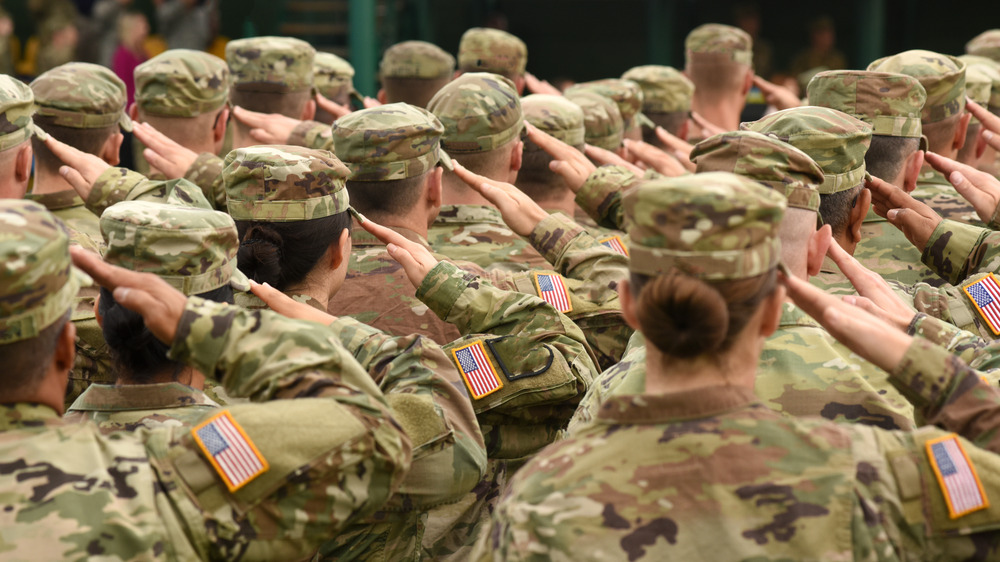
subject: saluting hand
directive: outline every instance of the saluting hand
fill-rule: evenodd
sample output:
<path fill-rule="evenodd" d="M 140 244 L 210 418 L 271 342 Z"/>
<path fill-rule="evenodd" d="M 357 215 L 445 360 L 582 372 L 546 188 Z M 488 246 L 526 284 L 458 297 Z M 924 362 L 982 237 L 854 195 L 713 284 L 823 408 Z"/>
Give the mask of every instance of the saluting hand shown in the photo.
<path fill-rule="evenodd" d="M 468 185 L 496 206 L 501 214 L 504 221 L 511 230 L 523 237 L 528 237 L 541 221 L 547 217 L 548 213 L 533 200 L 513 185 L 488 178 L 469 171 L 456 161 L 454 165 L 454 173 Z"/>
<path fill-rule="evenodd" d="M 65 165 L 60 167 L 59 173 L 77 192 L 83 200 L 87 200 L 94 184 L 99 176 L 111 166 L 99 157 L 79 150 L 56 139 L 47 134 L 44 141 L 49 150 L 59 158 Z"/>
<path fill-rule="evenodd" d="M 242 123 L 250 128 L 249 135 L 257 142 L 263 144 L 288 144 L 288 140 L 292 132 L 302 121 L 280 114 L 274 113 L 268 114 L 251 111 L 236 105 L 233 110 L 234 117 Z"/>
<path fill-rule="evenodd" d="M 872 197 L 872 205 L 877 215 L 887 218 L 890 223 L 901 231 L 914 246 L 922 252 L 938 224 L 943 220 L 935 211 L 925 204 L 915 199 L 903 190 L 878 178 L 873 177 L 871 181 L 866 183 L 866 188 L 870 190 Z"/>
<path fill-rule="evenodd" d="M 579 191 L 589 175 L 598 167 L 592 162 L 585 155 L 575 148 L 544 132 L 529 123 L 525 122 L 528 138 L 548 154 L 553 160 L 549 165 L 551 170 L 563 177 L 568 188 L 575 193 Z"/>
<path fill-rule="evenodd" d="M 423 245 L 408 240 L 400 234 L 361 216 L 360 224 L 363 228 L 387 245 L 387 250 L 390 256 L 401 265 L 414 288 L 418 288 L 430 272 L 439 262 Z"/>
<path fill-rule="evenodd" d="M 990 223 L 1000 203 L 1000 181 L 991 175 L 964 164 L 932 152 L 927 152 L 924 159 L 935 169 L 945 175 L 950 183 L 955 187 L 959 194 L 971 204 L 982 221 L 986 223 Z"/>
<path fill-rule="evenodd" d="M 982 135 L 987 144 L 995 150 L 1000 151 L 1000 118 L 984 108 L 972 100 L 968 98 L 966 106 L 970 113 L 978 119 L 982 124 L 983 128 Z M 982 154 L 976 154 L 977 158 Z"/>
<path fill-rule="evenodd" d="M 834 240 L 829 247 L 827 253 L 855 288 L 860 296 L 844 296 L 843 300 L 848 303 L 859 307 L 905 332 L 916 313 L 913 309 L 900 299 L 882 276 L 866 268 L 856 259 L 847 252 Z"/>
<path fill-rule="evenodd" d="M 693 171 L 693 166 L 685 155 L 684 160 L 691 166 L 690 170 L 682 161 L 675 157 L 652 145 L 640 140 L 625 139 L 624 143 L 629 153 L 633 155 L 643 164 L 668 177 L 675 177 L 683 175 L 689 171 Z"/>
<path fill-rule="evenodd" d="M 147 123 L 135 123 L 133 129 L 135 136 L 147 147 L 142 153 L 152 168 L 159 171 L 169 179 L 178 179 L 184 177 L 188 170 L 198 157 L 197 153 L 179 144 Z"/>
<path fill-rule="evenodd" d="M 261 284 L 249 279 L 251 292 L 259 298 L 273 311 L 293 319 L 310 321 L 326 325 L 333 323 L 338 318 L 307 304 L 295 300 L 266 283 Z"/>

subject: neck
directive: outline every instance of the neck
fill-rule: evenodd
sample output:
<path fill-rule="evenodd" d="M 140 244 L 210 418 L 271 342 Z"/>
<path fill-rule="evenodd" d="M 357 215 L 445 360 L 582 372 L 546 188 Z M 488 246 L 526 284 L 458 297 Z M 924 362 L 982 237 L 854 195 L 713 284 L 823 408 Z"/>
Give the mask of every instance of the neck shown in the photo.
<path fill-rule="evenodd" d="M 328 306 L 330 298 L 336 291 L 337 287 L 334 287 L 332 283 L 333 277 L 330 270 L 318 271 L 322 268 L 315 267 L 306 277 L 302 282 L 296 285 L 287 287 L 283 292 L 287 295 L 304 295 L 313 298 L 321 305 L 324 311 Z"/>
<path fill-rule="evenodd" d="M 857 242 L 853 241 L 849 239 L 846 232 L 839 235 L 834 235 L 833 238 L 849 255 L 853 256 L 856 250 Z"/>
<path fill-rule="evenodd" d="M 199 390 L 204 390 L 205 375 L 199 371 L 189 366 L 185 366 L 178 372 L 172 369 L 164 369 L 153 376 L 148 383 L 138 383 L 129 377 L 121 376 L 116 380 L 116 385 L 121 386 L 145 384 L 161 384 L 177 382 Z"/>
<path fill-rule="evenodd" d="M 471 188 L 453 174 L 444 174 L 443 179 L 442 199 L 444 204 L 449 205 L 480 205 L 493 206 L 489 201 Z"/>
<path fill-rule="evenodd" d="M 646 345 L 646 394 L 665 394 L 704 388 L 723 386 L 738 386 L 753 389 L 760 350 L 763 340 L 758 346 L 746 345 L 747 342 L 736 342 L 731 349 L 720 357 L 702 357 L 686 360 L 665 357 L 658 349 L 647 340 Z"/>
<path fill-rule="evenodd" d="M 386 215 L 369 217 L 377 223 L 387 227 L 400 228 L 407 229 L 417 233 L 423 238 L 427 238 L 428 234 L 428 212 L 421 208 L 415 207 L 406 214 L 392 216 Z"/>
<path fill-rule="evenodd" d="M 735 96 L 724 96 L 716 100 L 708 100 L 700 99 L 696 96 L 692 100 L 692 111 L 696 112 L 709 122 L 728 131 L 736 131 L 739 127 L 741 114 L 745 103 L 743 98 Z"/>
<path fill-rule="evenodd" d="M 563 195 L 544 200 L 536 201 L 540 207 L 549 212 L 562 212 L 571 218 L 574 218 L 576 206 L 575 199 L 575 194 L 567 189 Z"/>
<path fill-rule="evenodd" d="M 56 171 L 51 171 L 36 166 L 34 184 L 32 189 L 32 193 L 37 194 L 47 194 L 65 191 L 74 191 L 74 188 Z"/>

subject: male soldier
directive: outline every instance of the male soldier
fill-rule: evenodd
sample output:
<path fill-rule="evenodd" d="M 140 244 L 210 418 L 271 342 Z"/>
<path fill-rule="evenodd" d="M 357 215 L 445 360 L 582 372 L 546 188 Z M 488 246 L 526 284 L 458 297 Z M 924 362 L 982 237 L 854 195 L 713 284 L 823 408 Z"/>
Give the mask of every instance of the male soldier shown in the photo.
<path fill-rule="evenodd" d="M 992 29 L 983 32 L 968 42 L 965 47 L 966 53 L 970 55 L 976 55 L 986 57 L 1000 63 L 1000 29 Z"/>
<path fill-rule="evenodd" d="M 869 71 L 888 72 L 906 74 L 916 78 L 926 90 L 927 98 L 922 111 L 922 133 L 928 140 L 928 150 L 954 160 L 965 141 L 967 127 L 972 114 L 965 113 L 966 81 L 966 64 L 955 57 L 922 50 L 911 50 L 874 61 L 867 67 Z M 982 225 L 970 204 L 957 194 L 945 177 L 933 169 L 929 164 L 925 164 L 916 187 L 912 194 L 915 199 L 925 202 L 944 217 L 972 224 Z"/>
<path fill-rule="evenodd" d="M 1000 63 L 985 57 L 973 55 L 964 55 L 959 57 L 967 66 L 967 87 L 970 91 L 969 97 L 993 113 L 1000 116 Z M 956 159 L 995 176 L 1000 176 L 1000 153 L 988 145 L 982 134 L 984 129 L 978 119 L 973 115 L 966 138 L 966 142 Z M 989 82 L 989 86 L 984 89 L 983 82 Z M 984 96 L 986 101 L 982 102 Z"/>
<path fill-rule="evenodd" d="M 381 87 L 376 96 L 382 104 L 401 102 L 425 108 L 434 94 L 450 81 L 455 71 L 455 58 L 436 45 L 421 41 L 406 41 L 394 45 L 387 49 L 380 63 L 379 72 Z"/>
<path fill-rule="evenodd" d="M 0 199 L 19 199 L 24 197 L 30 180 L 32 165 L 32 146 L 29 140 L 33 136 L 34 127 L 32 119 L 34 97 L 30 88 L 19 80 L 5 75 L 0 75 L 0 171 Z"/>
<path fill-rule="evenodd" d="M 617 105 L 623 121 L 625 139 L 642 140 L 642 126 L 650 127 L 650 122 L 642 113 L 644 98 L 642 89 L 636 83 L 621 79 L 606 79 L 577 84 L 567 89 L 566 94 L 570 96 L 580 92 L 591 92 L 611 100 Z"/>
<path fill-rule="evenodd" d="M 503 76 L 512 82 L 518 95 L 523 93 L 526 81 L 524 76 L 527 62 L 527 48 L 523 41 L 510 33 L 501 30 L 489 28 L 471 28 L 464 33 L 460 41 L 458 52 L 458 69 L 455 76 L 469 72 L 486 72 Z"/>
<path fill-rule="evenodd" d="M 352 80 L 355 73 L 353 66 L 347 61 L 335 54 L 323 52 L 316 52 L 313 65 L 314 75 L 313 80 L 316 91 L 320 94 L 339 105 L 346 106 L 350 104 L 352 96 L 357 96 Z M 320 123 L 331 124 L 337 118 L 322 108 L 317 108 L 314 119 Z"/>
<path fill-rule="evenodd" d="M 705 120 L 725 130 L 736 130 L 740 123 L 740 116 L 745 105 L 746 96 L 753 84 L 752 51 L 752 40 L 746 32 L 734 27 L 717 24 L 706 24 L 696 28 L 689 33 L 685 41 L 686 64 L 684 72 L 695 86 L 691 104 L 692 111 L 698 112 Z M 693 143 L 700 139 L 687 139 Z"/>
<path fill-rule="evenodd" d="M 621 154 L 625 131 L 623 118 L 618 106 L 609 99 L 591 92 L 571 92 L 565 97 L 570 101 L 580 107 L 584 115 L 585 143 Z"/>
<path fill-rule="evenodd" d="M 155 275 L 136 273 L 102 263 L 99 257 L 83 250 L 75 258 L 124 305 L 142 314 L 150 330 L 187 364 L 224 380 L 228 392 L 272 403 L 234 405 L 188 429 L 165 428 L 106 437 L 92 423 L 70 424 L 61 419 L 67 374 L 73 363 L 73 326 L 68 322 L 73 296 L 89 280 L 71 265 L 67 231 L 44 207 L 29 201 L 0 201 L 0 252 L 4 266 L 0 269 L 0 356 L 6 372 L 0 384 L 2 453 L 6 468 L 0 475 L 6 507 L 0 515 L 3 557 L 85 559 L 97 553 L 117 558 L 160 557 L 167 559 L 302 559 L 351 521 L 375 512 L 399 484 L 409 466 L 410 442 L 392 419 L 384 398 L 355 360 L 315 324 L 289 320 L 270 313 L 251 313 L 223 304 L 185 297 Z M 247 464 L 232 465 L 232 453 Z"/>
<path fill-rule="evenodd" d="M 654 131 L 656 126 L 662 127 L 669 133 L 682 139 L 687 137 L 688 117 L 695 85 L 683 74 L 670 66 L 652 65 L 645 65 L 632 68 L 624 73 L 621 77 L 639 85 L 643 93 L 642 114 L 652 122 L 653 126 L 643 125 L 642 130 L 642 141 L 664 149 L 665 147 Z"/>

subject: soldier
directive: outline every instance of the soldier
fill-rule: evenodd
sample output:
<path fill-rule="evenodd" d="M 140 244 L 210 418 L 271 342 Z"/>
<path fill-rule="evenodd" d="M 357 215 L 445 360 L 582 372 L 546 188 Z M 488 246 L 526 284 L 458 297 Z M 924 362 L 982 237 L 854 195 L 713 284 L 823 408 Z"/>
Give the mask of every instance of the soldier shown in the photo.
<path fill-rule="evenodd" d="M 436 45 L 421 41 L 406 41 L 391 46 L 384 54 L 379 67 L 379 75 L 381 86 L 376 97 L 382 104 L 402 102 L 419 107 L 425 108 L 434 94 L 450 81 L 455 71 L 455 58 Z"/>
<path fill-rule="evenodd" d="M 455 77 L 468 72 L 499 74 L 512 82 L 518 95 L 523 93 L 526 81 L 524 76 L 527 62 L 527 48 L 523 41 L 510 33 L 498 29 L 486 28 L 471 28 L 462 35 L 458 50 L 458 69 Z"/>
<path fill-rule="evenodd" d="M 581 108 L 584 115 L 585 137 L 585 143 L 614 152 L 621 154 L 625 131 L 623 118 L 617 105 L 609 99 L 591 92 L 569 92 L 566 98 Z"/>
<path fill-rule="evenodd" d="M 651 127 L 651 122 L 643 115 L 642 110 L 644 102 L 643 90 L 634 82 L 621 79 L 605 79 L 577 84 L 567 89 L 566 94 L 570 96 L 578 92 L 592 92 L 609 99 L 617 105 L 623 121 L 624 137 L 633 140 L 642 140 L 642 127 Z"/>
<path fill-rule="evenodd" d="M 645 65 L 632 68 L 624 73 L 621 77 L 639 85 L 643 93 L 642 114 L 652 122 L 652 126 L 646 125 L 642 126 L 642 140 L 657 147 L 666 148 L 655 132 L 655 127 L 661 127 L 671 134 L 682 139 L 687 138 L 688 126 L 688 117 L 695 85 L 683 74 L 670 66 L 652 65 Z"/>
<path fill-rule="evenodd" d="M 150 331 L 188 365 L 224 380 L 228 392 L 272 403 L 236 405 L 220 411 L 192 429 L 162 428 L 107 437 L 92 423 L 69 424 L 60 418 L 68 371 L 73 363 L 73 326 L 68 322 L 73 297 L 87 280 L 71 265 L 67 231 L 44 207 L 29 201 L 4 201 L 0 206 L 3 262 L 0 283 L 3 304 L 0 353 L 5 369 L 0 394 L 3 398 L 0 451 L 8 466 L 0 475 L 6 506 L 1 515 L 4 557 L 84 560 L 99 555 L 125 559 L 144 557 L 171 559 L 301 559 L 348 523 L 381 507 L 409 468 L 410 442 L 393 420 L 384 398 L 355 360 L 320 327 L 266 313 L 250 313 L 227 305 L 184 296 L 155 275 L 132 272 L 102 263 L 98 256 L 80 250 L 74 259 L 116 296 L 117 302 L 142 314 Z M 240 455 L 246 466 L 231 465 L 232 454 Z"/>
<path fill-rule="evenodd" d="M 643 332 L 648 359 L 630 368 L 645 372 L 646 384 L 641 394 L 614 395 L 601 409 L 597 420 L 540 453 L 515 475 L 494 514 L 494 525 L 481 535 L 473 559 L 514 560 L 544 558 L 816 559 L 996 555 L 997 534 L 990 532 L 997 517 L 987 502 L 1000 484 L 992 469 L 1000 448 L 992 422 L 977 422 L 982 411 L 998 411 L 1000 400 L 974 372 L 931 343 L 913 339 L 790 276 L 784 281 L 795 300 L 818 318 L 828 308 L 838 335 L 889 372 L 934 426 L 910 433 L 780 416 L 757 403 L 753 390 L 758 349 L 777 324 L 783 291 L 776 283 L 779 254 L 778 230 L 785 198 L 749 180 L 728 174 L 710 173 L 646 183 L 624 196 L 632 256 L 630 280 L 623 292 L 629 317 Z M 970 475 L 959 490 L 941 476 L 960 472 Z M 832 528 L 852 529 L 840 539 Z"/>
<path fill-rule="evenodd" d="M 220 404 L 206 394 L 206 374 L 168 357 L 169 348 L 159 341 L 143 326 L 141 316 L 117 303 L 111 291 L 102 289 L 96 305 L 99 312 L 97 319 L 114 362 L 117 379 L 114 384 L 92 384 L 67 409 L 67 421 L 93 420 L 106 432 L 165 426 L 194 425 Z M 216 302 L 233 303 L 233 291 L 249 291 L 247 279 L 236 267 L 235 261 L 238 242 L 235 224 L 227 214 L 209 210 L 140 201 L 127 201 L 110 207 L 100 218 L 106 245 L 105 262 L 134 271 L 153 273 L 184 294 Z"/>
<path fill-rule="evenodd" d="M 966 53 L 970 55 L 976 55 L 986 57 L 1000 63 L 1000 29 L 992 29 L 983 32 L 968 42 L 965 47 Z"/>
<path fill-rule="evenodd" d="M 19 80 L 3 74 L 0 78 L 0 141 L 0 182 L 0 199 L 20 199 L 25 195 L 31 175 L 33 151 L 30 140 L 35 129 L 32 118 L 34 97 L 30 88 Z"/>
<path fill-rule="evenodd" d="M 972 55 L 964 55 L 959 57 L 967 66 L 967 83 L 968 97 L 996 114 L 1000 114 L 1000 63 L 988 58 Z M 957 156 L 957 160 L 997 176 L 1000 169 L 997 165 L 997 151 L 990 147 L 982 136 L 983 128 L 979 120 L 973 114 L 969 125 L 965 144 Z"/>
<path fill-rule="evenodd" d="M 352 98 L 359 97 L 353 86 L 352 80 L 355 73 L 353 66 L 347 61 L 332 53 L 316 52 L 313 65 L 314 74 L 313 79 L 315 88 L 318 93 L 330 100 L 342 106 L 348 106 Z M 337 118 L 322 108 L 317 108 L 314 119 L 319 122 L 330 125 Z"/>
<path fill-rule="evenodd" d="M 922 111 L 922 131 L 928 140 L 928 150 L 954 160 L 965 141 L 967 128 L 971 115 L 965 112 L 966 83 L 966 64 L 955 57 L 922 50 L 912 50 L 873 61 L 866 70 L 907 74 L 917 79 L 926 90 L 927 98 Z M 926 203 L 947 218 L 978 225 L 982 224 L 970 205 L 956 193 L 947 179 L 928 165 L 924 165 L 913 197 Z"/>
<path fill-rule="evenodd" d="M 740 123 L 740 116 L 745 105 L 746 96 L 753 84 L 752 51 L 752 40 L 746 32 L 734 27 L 718 24 L 706 24 L 696 28 L 689 33 L 685 41 L 686 63 L 684 73 L 695 86 L 690 108 L 710 123 L 725 130 L 736 130 Z M 689 142 L 696 143 L 701 138 L 688 138 Z"/>

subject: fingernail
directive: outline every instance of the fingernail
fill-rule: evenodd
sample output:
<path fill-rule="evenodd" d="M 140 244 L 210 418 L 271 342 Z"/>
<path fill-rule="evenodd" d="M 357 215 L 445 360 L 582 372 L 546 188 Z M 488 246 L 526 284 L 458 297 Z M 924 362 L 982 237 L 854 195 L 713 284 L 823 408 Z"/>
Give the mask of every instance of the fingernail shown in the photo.
<path fill-rule="evenodd" d="M 60 166 L 59 171 L 60 175 L 64 176 L 64 177 L 68 175 L 71 169 L 67 166 Z"/>
<path fill-rule="evenodd" d="M 116 301 L 121 302 L 126 301 L 130 293 L 130 289 L 123 287 L 118 287 L 113 291 L 113 295 Z"/>
<path fill-rule="evenodd" d="M 854 296 L 848 295 L 843 297 L 843 301 L 848 304 L 852 305 L 856 305 L 858 299 Z"/>
<path fill-rule="evenodd" d="M 264 282 L 263 285 L 263 286 L 268 288 L 272 288 L 272 287 L 268 282 Z"/>
<path fill-rule="evenodd" d="M 897 209 L 892 209 L 887 212 L 887 217 L 890 221 L 891 220 L 895 219 L 899 212 L 899 210 Z"/>
<path fill-rule="evenodd" d="M 492 186 L 490 184 L 486 183 L 481 183 L 480 186 L 481 189 L 486 190 L 491 190 L 492 188 Z"/>
<path fill-rule="evenodd" d="M 958 171 L 955 171 L 950 174 L 949 179 L 952 184 L 955 185 L 963 183 L 966 179 L 962 173 Z"/>
<path fill-rule="evenodd" d="M 992 139 L 994 135 L 991 131 L 985 130 L 983 132 L 983 138 L 988 141 Z"/>
<path fill-rule="evenodd" d="M 393 243 L 388 243 L 386 247 L 388 252 L 393 253 L 397 251 L 398 247 Z"/>

